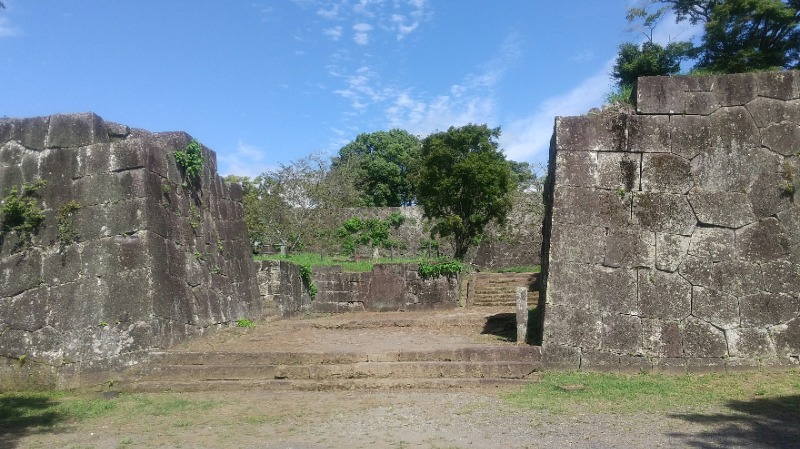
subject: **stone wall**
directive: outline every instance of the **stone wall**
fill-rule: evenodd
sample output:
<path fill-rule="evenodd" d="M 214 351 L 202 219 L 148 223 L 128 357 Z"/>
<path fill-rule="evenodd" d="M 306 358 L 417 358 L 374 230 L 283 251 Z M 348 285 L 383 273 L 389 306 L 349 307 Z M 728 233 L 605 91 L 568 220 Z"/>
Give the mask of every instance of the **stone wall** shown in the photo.
<path fill-rule="evenodd" d="M 0 354 L 8 363 L 0 363 L 0 388 L 8 388 L 18 381 L 28 386 L 38 383 L 44 386 L 69 386 L 88 382 L 108 369 L 132 363 L 152 349 L 164 348 L 236 319 L 260 317 L 256 281 L 242 211 L 240 187 L 226 184 L 216 173 L 216 154 L 204 147 L 205 164 L 198 185 L 187 184 L 173 157 L 173 150 L 184 150 L 192 138 L 184 133 L 151 133 L 108 122 L 89 113 L 32 118 L 0 120 L 0 191 L 4 198 L 13 187 L 42 180 L 47 182 L 34 198 L 46 218 L 29 240 L 12 231 L 3 233 L 0 250 Z M 65 213 L 68 202 L 72 204 L 71 213 Z"/>
<path fill-rule="evenodd" d="M 335 313 L 355 311 L 408 311 L 455 308 L 459 306 L 459 276 L 442 276 L 430 279 L 423 279 L 418 275 L 418 264 L 376 264 L 370 272 L 343 272 L 341 267 L 312 267 L 311 282 L 318 288 L 315 297 L 311 298 L 306 287 L 301 283 L 299 266 L 282 261 L 260 261 L 259 266 L 259 286 L 264 310 L 278 315 L 285 316 L 301 313 Z"/>
<path fill-rule="evenodd" d="M 549 365 L 589 369 L 691 371 L 761 365 L 799 364 L 800 342 L 800 213 L 795 192 L 800 185 L 800 73 L 785 72 L 704 77 L 652 77 L 639 79 L 637 114 L 605 114 L 557 119 L 550 157 L 550 183 L 546 192 L 543 300 L 545 306 L 544 349 Z"/>

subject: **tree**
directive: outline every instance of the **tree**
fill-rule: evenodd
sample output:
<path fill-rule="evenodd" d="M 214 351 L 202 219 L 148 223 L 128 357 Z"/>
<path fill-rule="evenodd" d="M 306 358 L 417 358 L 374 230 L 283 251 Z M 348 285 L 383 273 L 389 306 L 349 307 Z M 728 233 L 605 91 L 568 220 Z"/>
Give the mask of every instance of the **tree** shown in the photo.
<path fill-rule="evenodd" d="M 641 22 L 638 26 L 634 26 L 631 30 L 639 30 L 647 39 L 641 45 L 629 42 L 621 44 L 612 72 L 612 77 L 617 80 L 618 91 L 623 100 L 627 100 L 635 105 L 637 79 L 642 76 L 659 76 L 677 74 L 680 70 L 680 62 L 687 57 L 692 45 L 688 42 L 671 42 L 664 46 L 653 41 L 654 30 L 663 18 L 666 8 L 662 7 L 653 13 L 648 13 L 646 8 L 629 8 L 626 17 L 629 23 Z"/>
<path fill-rule="evenodd" d="M 751 71 L 800 68 L 800 0 L 658 0 L 662 3 L 670 5 L 679 20 L 688 20 L 693 24 L 703 23 L 704 33 L 700 45 L 695 47 L 692 54 L 698 59 L 695 69 L 719 73 L 734 73 Z"/>
<path fill-rule="evenodd" d="M 340 149 L 338 157 L 332 162 L 332 170 L 353 170 L 356 188 L 360 191 L 361 204 L 365 206 L 394 207 L 413 204 L 413 190 L 408 175 L 412 166 L 419 160 L 419 139 L 406 131 L 398 129 L 359 134 L 356 139 Z"/>
<path fill-rule="evenodd" d="M 512 206 L 510 196 L 515 186 L 510 166 L 496 141 L 500 134 L 500 128 L 489 129 L 487 125 L 469 124 L 459 128 L 451 127 L 445 132 L 434 133 L 422 140 L 420 167 L 414 176 L 417 200 L 423 208 L 425 216 L 435 222 L 430 234 L 452 239 L 455 258 L 462 260 L 471 246 L 479 240 L 487 224 L 493 221 L 503 223 Z"/>
<path fill-rule="evenodd" d="M 352 185 L 352 180 L 344 177 L 342 173 L 329 172 L 327 160 L 318 155 L 312 155 L 290 163 L 256 177 L 252 182 L 244 185 L 244 196 L 245 218 L 252 242 L 255 247 L 266 244 L 284 246 L 288 251 L 311 247 L 321 249 L 329 245 L 334 238 L 335 224 L 339 222 L 342 208 L 349 207 L 354 204 L 357 193 Z"/>

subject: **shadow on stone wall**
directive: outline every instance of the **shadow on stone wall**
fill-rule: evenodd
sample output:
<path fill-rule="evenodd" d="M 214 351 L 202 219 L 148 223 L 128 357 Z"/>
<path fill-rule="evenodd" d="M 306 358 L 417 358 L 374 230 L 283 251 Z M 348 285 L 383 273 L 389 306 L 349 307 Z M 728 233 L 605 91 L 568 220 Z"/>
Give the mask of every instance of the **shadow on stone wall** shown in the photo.
<path fill-rule="evenodd" d="M 726 413 L 700 414 L 678 414 L 673 417 L 705 426 L 713 427 L 713 430 L 708 430 L 698 434 L 689 435 L 678 433 L 672 435 L 684 438 L 686 446 L 706 449 L 736 447 L 745 447 L 769 449 L 782 449 L 797 448 L 800 443 L 800 395 L 794 395 L 774 398 L 757 399 L 749 401 L 730 401 L 725 405 L 730 411 Z"/>

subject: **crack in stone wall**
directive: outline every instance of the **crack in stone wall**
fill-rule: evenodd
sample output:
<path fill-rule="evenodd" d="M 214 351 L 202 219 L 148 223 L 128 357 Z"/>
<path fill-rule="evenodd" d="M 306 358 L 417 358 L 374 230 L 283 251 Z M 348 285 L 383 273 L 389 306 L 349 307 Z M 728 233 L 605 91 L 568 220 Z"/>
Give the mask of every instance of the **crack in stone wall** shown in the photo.
<path fill-rule="evenodd" d="M 184 133 L 152 133 L 108 122 L 93 113 L 0 120 L 0 191 L 4 197 L 10 188 L 42 179 L 47 182 L 37 200 L 46 215 L 43 223 L 27 244 L 12 233 L 4 236 L 0 250 L 0 354 L 10 362 L 0 365 L 2 384 L 14 384 L 14 376 L 30 376 L 18 366 L 22 358 L 42 384 L 61 387 L 77 385 L 101 378 L 112 369 L 137 362 L 152 349 L 169 347 L 185 339 L 239 319 L 260 317 L 257 287 L 243 216 L 240 187 L 226 184 L 216 173 L 216 154 L 204 147 L 205 163 L 198 188 L 186 187 L 171 152 L 185 148 L 192 138 Z M 71 200 L 81 205 L 73 214 L 69 226 L 77 239 L 65 243 L 59 234 L 58 210 Z"/>
<path fill-rule="evenodd" d="M 610 370 L 702 371 L 764 365 L 797 365 L 800 355 L 800 208 L 794 189 L 800 186 L 800 72 L 781 72 L 702 77 L 648 77 L 639 79 L 637 113 L 557 118 L 550 158 L 550 182 L 545 193 L 546 203 L 543 288 L 545 361 L 552 366 Z"/>

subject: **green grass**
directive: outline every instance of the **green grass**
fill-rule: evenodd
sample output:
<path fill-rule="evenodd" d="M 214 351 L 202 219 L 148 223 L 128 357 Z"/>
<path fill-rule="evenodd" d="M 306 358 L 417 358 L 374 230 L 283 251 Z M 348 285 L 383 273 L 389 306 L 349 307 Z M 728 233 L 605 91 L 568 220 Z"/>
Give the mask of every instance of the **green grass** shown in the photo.
<path fill-rule="evenodd" d="M 782 372 L 720 373 L 701 375 L 671 376 L 654 374 L 628 375 L 584 372 L 546 373 L 539 382 L 533 383 L 519 391 L 503 395 L 506 401 L 516 406 L 547 411 L 553 413 L 596 412 L 628 414 L 672 410 L 696 410 L 725 405 L 733 401 L 771 400 L 784 403 L 786 413 L 794 413 L 800 420 L 800 401 L 795 400 L 800 396 L 800 372 L 792 370 Z"/>
<path fill-rule="evenodd" d="M 284 260 L 296 264 L 301 265 L 305 264 L 312 267 L 327 266 L 341 266 L 344 272 L 370 272 L 375 264 L 396 263 L 417 263 L 428 260 L 424 258 L 382 258 L 365 260 L 353 261 L 343 256 L 322 256 L 318 254 L 310 253 L 295 253 L 288 255 L 258 255 L 254 256 L 255 260 Z"/>
<path fill-rule="evenodd" d="M 517 266 L 502 268 L 491 270 L 487 270 L 487 272 L 496 273 L 541 273 L 541 266 L 536 265 L 534 266 Z"/>

